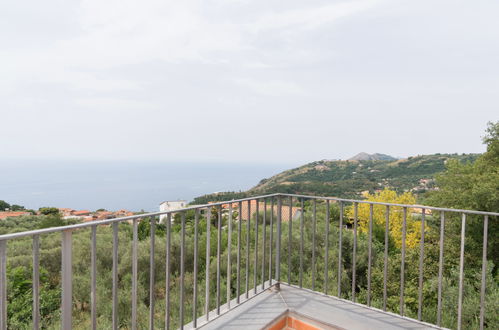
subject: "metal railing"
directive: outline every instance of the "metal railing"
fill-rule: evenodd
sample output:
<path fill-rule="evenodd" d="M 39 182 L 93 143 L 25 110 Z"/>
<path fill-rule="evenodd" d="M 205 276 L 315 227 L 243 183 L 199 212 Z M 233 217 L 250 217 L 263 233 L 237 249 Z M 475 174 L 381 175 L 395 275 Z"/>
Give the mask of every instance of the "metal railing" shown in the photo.
<path fill-rule="evenodd" d="M 287 285 L 310 289 L 359 303 L 358 295 L 362 293 L 363 304 L 374 308 L 373 302 L 376 297 L 378 310 L 388 311 L 389 279 L 391 232 L 391 216 L 395 211 L 402 219 L 400 237 L 399 305 L 398 311 L 390 310 L 402 316 L 406 315 L 406 263 L 408 223 L 414 210 L 420 210 L 419 245 L 417 319 L 423 322 L 424 292 L 425 234 L 431 226 L 438 226 L 438 277 L 437 292 L 436 325 L 442 325 L 445 226 L 454 213 L 461 215 L 458 292 L 456 328 L 460 329 L 462 325 L 466 228 L 467 218 L 473 216 L 483 217 L 483 243 L 480 294 L 479 328 L 484 328 L 486 287 L 488 221 L 492 218 L 496 219 L 499 213 L 345 199 L 288 194 L 267 195 L 190 207 L 175 211 L 150 213 L 133 216 L 9 234 L 0 236 L 0 330 L 7 329 L 8 322 L 7 275 L 7 247 L 10 241 L 22 238 L 32 238 L 32 328 L 40 329 L 40 237 L 52 233 L 61 233 L 61 328 L 71 330 L 73 319 L 73 232 L 90 228 L 90 326 L 97 330 L 97 233 L 100 228 L 112 226 L 112 329 L 120 328 L 118 267 L 119 223 L 129 223 L 132 228 L 131 247 L 132 251 L 131 300 L 131 318 L 129 326 L 133 329 L 138 328 L 138 275 L 138 261 L 139 222 L 149 221 L 150 256 L 149 261 L 149 329 L 154 328 L 157 320 L 155 312 L 156 295 L 155 260 L 157 216 L 167 214 L 165 242 L 165 291 L 164 327 L 169 330 L 172 325 L 172 311 L 171 291 L 173 275 L 178 277 L 178 327 L 183 328 L 189 321 L 195 329 L 261 293 L 270 286 L 285 284 L 282 277 L 285 271 Z M 384 207 L 382 293 L 373 291 L 373 269 L 375 260 L 381 260 L 373 246 L 373 227 L 380 226 L 374 212 Z M 179 235 L 180 244 L 179 273 L 172 274 L 172 234 Z M 193 252 L 192 269 L 186 267 L 186 225 L 193 234 Z M 359 243 L 364 244 L 367 239 L 367 271 L 359 276 Z M 205 265 L 199 265 L 201 247 L 199 243 L 202 238 L 206 240 Z M 202 307 L 199 296 L 202 270 L 204 273 L 204 302 Z M 187 292 L 185 279 L 187 272 L 192 275 L 193 291 Z M 368 205 L 368 217 L 362 220 L 359 216 L 359 208 Z M 186 293 L 192 303 L 192 315 L 186 315 Z M 176 217 L 181 230 L 173 233 L 172 222 Z M 203 238 L 200 226 L 200 219 L 207 219 Z M 333 217 L 330 212 L 334 203 L 340 213 Z M 345 245 L 347 236 L 352 239 L 350 252 Z M 216 252 L 211 249 L 212 237 L 216 237 Z M 337 248 L 335 256 L 328 254 L 333 248 L 333 242 Z M 226 298 L 222 297 L 222 280 L 226 288 Z M 349 282 L 350 293 L 345 288 L 345 276 Z M 188 212 L 194 212 L 194 219 L 187 219 Z M 216 262 L 216 274 L 209 271 Z M 324 215 L 323 220 L 318 217 L 318 208 Z M 226 271 L 222 269 L 222 261 L 227 263 Z M 323 263 L 323 270 L 317 268 L 317 263 Z M 323 229 L 323 233 L 317 232 L 318 226 Z M 432 220 L 431 225 L 426 221 L 430 216 Z M 367 228 L 360 226 L 361 219 Z M 221 245 L 226 236 L 226 246 Z M 330 281 L 335 276 L 337 281 Z"/>

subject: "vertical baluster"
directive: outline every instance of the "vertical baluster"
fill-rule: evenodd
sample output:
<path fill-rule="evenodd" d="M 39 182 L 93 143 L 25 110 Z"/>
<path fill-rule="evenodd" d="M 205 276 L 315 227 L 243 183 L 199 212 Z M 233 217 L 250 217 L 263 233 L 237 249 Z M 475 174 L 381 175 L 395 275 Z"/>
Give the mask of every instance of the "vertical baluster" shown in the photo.
<path fill-rule="evenodd" d="M 460 330 L 462 326 L 462 303 L 463 297 L 464 275 L 464 260 L 465 238 L 465 232 L 466 218 L 466 214 L 462 214 L 461 236 L 460 257 L 459 280 L 459 285 L 458 306 L 458 310 L 457 329 Z"/>
<path fill-rule="evenodd" d="M 387 279 L 388 263 L 388 259 L 389 237 L 389 222 L 390 206 L 386 205 L 385 217 L 384 248 L 384 256 L 383 279 L 383 311 L 386 311 L 387 299 Z"/>
<path fill-rule="evenodd" d="M 241 254 L 241 244 L 242 234 L 241 236 L 242 230 L 242 202 L 238 202 L 238 226 L 237 247 L 237 262 L 236 279 L 237 283 L 236 288 L 236 301 L 238 305 L 240 302 L 240 276 Z"/>
<path fill-rule="evenodd" d="M 33 329 L 39 329 L 40 325 L 40 313 L 39 309 L 40 305 L 39 300 L 39 236 L 34 234 L 32 243 L 33 255 L 33 269 L 32 284 L 32 288 L 33 306 L 32 311 Z"/>
<path fill-rule="evenodd" d="M 291 247 L 292 239 L 292 197 L 289 197 L 289 205 L 288 226 L 288 268 L 287 272 L 288 282 L 289 286 L 291 283 L 291 251 L 292 245 Z"/>
<path fill-rule="evenodd" d="M 316 259 L 315 261 L 316 255 L 316 199 L 314 199 L 313 202 L 313 215 L 312 213 L 313 220 L 313 224 L 312 245 L 312 290 L 315 290 L 315 286 L 316 268 Z"/>
<path fill-rule="evenodd" d="M 217 315 L 220 315 L 220 276 L 221 254 L 221 223 L 222 221 L 221 206 L 218 206 L 217 209 L 217 264 L 216 293 L 217 297 L 216 298 L 216 311 Z"/>
<path fill-rule="evenodd" d="M 269 241 L 269 285 L 272 285 L 272 269 L 273 251 L 272 246 L 273 248 L 273 226 L 274 212 L 274 197 L 272 197 L 271 200 L 270 224 Z"/>
<path fill-rule="evenodd" d="M 197 329 L 197 314 L 198 292 L 198 282 L 197 284 L 198 278 L 198 236 L 199 214 L 199 209 L 195 209 L 194 230 L 194 258 L 193 281 L 193 327 Z"/>
<path fill-rule="evenodd" d="M 180 322 L 180 329 L 182 330 L 184 327 L 184 304 L 185 296 L 184 289 L 185 267 L 185 223 L 186 221 L 185 212 L 181 212 L 181 235 L 180 258 Z"/>
<path fill-rule="evenodd" d="M 259 237 L 258 228 L 259 214 L 258 216 L 259 210 L 259 200 L 254 200 L 256 201 L 255 226 L 255 241 L 254 262 L 254 271 L 253 278 L 254 294 L 258 293 L 257 292 L 257 278 L 258 258 L 258 243 Z"/>
<path fill-rule="evenodd" d="M 205 311 L 206 321 L 209 321 L 209 316 L 210 306 L 209 308 L 210 300 L 210 263 L 211 245 L 210 240 L 211 236 L 210 232 L 211 224 L 211 208 L 207 208 L 207 221 L 206 236 L 207 234 L 206 243 L 206 264 L 205 271 L 206 275 L 205 282 Z"/>
<path fill-rule="evenodd" d="M 278 196 L 277 214 L 277 218 L 276 239 L 276 280 L 278 284 L 279 286 L 280 284 L 280 264 L 281 242 L 281 234 L 282 212 L 282 200 L 281 196 Z"/>
<path fill-rule="evenodd" d="M 155 275 L 155 262 L 154 258 L 155 252 L 155 232 L 156 224 L 155 217 L 151 216 L 150 219 L 150 267 L 149 290 L 149 329 L 154 329 L 154 317 L 155 299 L 154 295 Z"/>
<path fill-rule="evenodd" d="M 7 241 L 5 240 L 0 240 L 0 330 L 7 330 L 7 278 L 6 274 L 7 270 L 6 263 L 7 255 L 6 257 Z"/>
<path fill-rule="evenodd" d="M 486 278 L 487 270 L 487 253 L 488 219 L 487 214 L 484 218 L 483 241 L 483 248 L 482 263 L 481 286 L 480 310 L 480 330 L 483 330 L 484 326 L 485 303 Z"/>
<path fill-rule="evenodd" d="M 171 256 L 170 258 L 171 250 L 171 220 L 172 216 L 171 213 L 167 213 L 166 234 L 166 262 L 165 269 L 166 267 L 165 281 L 166 292 L 165 315 L 165 326 L 166 330 L 170 330 L 170 287 L 171 265 Z"/>
<path fill-rule="evenodd" d="M 246 258 L 245 267 L 246 265 L 245 274 L 245 298 L 248 299 L 249 289 L 249 277 L 250 255 L 250 232 L 251 208 L 251 204 L 249 199 L 247 202 L 247 223 L 246 244 Z"/>
<path fill-rule="evenodd" d="M 262 259 L 262 265 L 261 274 L 262 284 L 261 289 L 263 290 L 265 287 L 265 273 L 266 253 L 266 222 L 267 204 L 267 200 L 268 199 L 264 198 L 263 207 L 264 205 L 263 220 L 262 218 L 263 223 L 262 236 L 263 241 L 262 244 L 263 248 Z"/>
<path fill-rule="evenodd" d="M 227 308 L 229 309 L 231 308 L 230 304 L 231 300 L 231 257 L 232 235 L 232 223 L 233 219 L 232 218 L 233 216 L 232 203 L 229 204 L 228 226 L 228 239 L 227 252 L 228 250 L 227 257 L 227 285 L 226 283 L 227 291 Z"/>
<path fill-rule="evenodd" d="M 62 244 L 61 248 L 62 252 L 62 262 L 61 269 L 62 285 L 61 316 L 61 322 L 63 330 L 72 329 L 72 234 L 71 230 L 64 230 L 62 233 Z"/>
<path fill-rule="evenodd" d="M 439 253 L 439 262 L 438 281 L 438 285 L 437 308 L 437 325 L 440 326 L 441 324 L 442 296 L 442 285 L 443 267 L 444 257 L 443 253 L 444 247 L 444 239 L 445 217 L 445 213 L 441 211 L 440 218 L 440 230 Z"/>
<path fill-rule="evenodd" d="M 355 302 L 356 290 L 356 261 L 357 239 L 357 233 L 358 211 L 358 204 L 356 201 L 354 204 L 354 240 L 353 244 L 352 263 L 353 263 L 352 268 L 352 301 Z"/>
<path fill-rule="evenodd" d="M 399 314 L 403 316 L 404 314 L 404 298 L 405 276 L 405 263 L 406 241 L 406 234 L 407 212 L 407 207 L 403 207 L 403 213 L 402 236 L 401 258 L 400 275 L 400 299 Z"/>
<path fill-rule="evenodd" d="M 328 274 L 329 244 L 329 234 L 330 202 L 329 200 L 326 200 L 326 207 L 325 228 L 325 255 L 324 276 L 324 294 L 327 294 L 328 290 Z"/>
<path fill-rule="evenodd" d="M 97 251 L 96 246 L 96 236 L 97 226 L 91 226 L 91 329 L 96 330 L 97 328 L 97 314 L 96 303 L 97 299 L 96 294 L 96 287 L 97 289 L 96 282 L 96 255 Z M 133 327 L 133 321 L 132 324 Z"/>
<path fill-rule="evenodd" d="M 300 266 L 299 283 L 299 287 L 302 288 L 303 276 L 303 263 L 304 243 L 304 201 L 302 197 L 301 201 L 301 205 L 300 224 Z"/>
<path fill-rule="evenodd" d="M 367 282 L 368 280 L 367 287 L 367 306 L 371 306 L 371 275 L 372 253 L 372 241 L 373 219 L 373 204 L 369 204 L 369 220 L 368 253 L 368 267 Z"/>
<path fill-rule="evenodd" d="M 339 227 L 338 248 L 338 297 L 341 298 L 341 288 L 342 268 L 342 237 L 343 225 L 344 207 L 343 202 L 340 201 L 339 204 L 340 210 Z"/>
<path fill-rule="evenodd" d="M 420 249 L 419 268 L 419 272 L 418 295 L 418 320 L 421 321 L 422 319 L 422 310 L 423 304 L 422 306 L 423 292 L 423 274 L 424 252 L 425 230 L 425 210 L 426 209 L 422 208 L 421 231 Z"/>
<path fill-rule="evenodd" d="M 112 325 L 113 329 L 117 330 L 119 326 L 118 311 L 118 223 L 114 222 L 112 225 L 113 233 L 113 249 L 112 256 L 113 254 L 112 273 Z"/>

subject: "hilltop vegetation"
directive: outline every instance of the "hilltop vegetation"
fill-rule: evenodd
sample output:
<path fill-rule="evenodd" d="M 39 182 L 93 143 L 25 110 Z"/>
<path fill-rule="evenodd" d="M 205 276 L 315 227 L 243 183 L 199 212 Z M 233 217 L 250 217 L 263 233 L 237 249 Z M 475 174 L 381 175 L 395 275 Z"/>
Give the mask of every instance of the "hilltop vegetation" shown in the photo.
<path fill-rule="evenodd" d="M 357 198 L 362 197 L 362 192 L 372 193 L 386 188 L 394 190 L 400 193 L 408 191 L 418 194 L 434 189 L 435 185 L 434 180 L 436 175 L 444 171 L 449 160 L 455 160 L 461 163 L 472 163 L 478 158 L 479 154 L 436 154 L 432 155 L 423 155 L 397 160 L 323 160 L 310 163 L 278 174 L 268 179 L 263 179 L 256 186 L 245 192 L 231 192 L 212 194 L 195 198 L 194 203 L 199 204 L 211 201 L 225 200 L 268 193 L 294 193 L 316 195 L 325 195 L 348 198 Z"/>

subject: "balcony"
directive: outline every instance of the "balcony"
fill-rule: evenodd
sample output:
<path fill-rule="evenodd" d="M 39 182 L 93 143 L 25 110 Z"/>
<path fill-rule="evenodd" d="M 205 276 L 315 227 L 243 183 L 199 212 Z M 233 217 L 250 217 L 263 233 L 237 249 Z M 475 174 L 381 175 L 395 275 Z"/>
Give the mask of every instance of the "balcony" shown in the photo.
<path fill-rule="evenodd" d="M 0 236 L 0 330 L 12 328 L 9 317 L 8 264 L 19 253 L 16 242 L 30 240 L 32 248 L 29 253 L 32 276 L 29 280 L 32 298 L 30 328 L 46 327 L 43 311 L 41 264 L 53 253 L 60 261 L 60 276 L 52 280 L 60 286 L 60 312 L 54 316 L 62 329 L 81 328 L 140 329 L 144 328 L 261 329 L 369 329 L 494 328 L 495 306 L 488 305 L 487 280 L 491 281 L 488 268 L 488 221 L 497 221 L 497 213 L 286 194 L 273 194 L 245 199 L 189 207 L 171 212 L 160 212 L 10 234 Z M 480 261 L 470 251 L 466 229 L 471 226 L 481 230 Z M 479 277 L 467 276 L 471 258 L 480 264 Z M 61 240 L 58 249 L 51 253 L 44 243 L 49 238 Z M 75 288 L 88 292 L 88 306 L 80 297 L 76 299 Z M 75 252 L 88 251 L 83 258 L 75 258 Z M 110 274 L 109 284 L 99 278 Z M 146 264 L 138 262 L 145 255 L 149 258 Z M 158 221 L 166 214 L 166 221 Z"/>

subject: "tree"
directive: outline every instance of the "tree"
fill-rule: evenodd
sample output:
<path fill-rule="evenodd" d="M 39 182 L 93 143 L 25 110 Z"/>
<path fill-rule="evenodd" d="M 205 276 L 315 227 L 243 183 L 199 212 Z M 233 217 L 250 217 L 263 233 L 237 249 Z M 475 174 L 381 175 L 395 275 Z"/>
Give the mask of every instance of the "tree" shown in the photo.
<path fill-rule="evenodd" d="M 416 198 L 410 191 L 399 195 L 394 191 L 387 189 L 374 194 L 367 194 L 367 201 L 401 204 L 416 204 Z M 403 208 L 399 207 L 391 206 L 389 213 L 389 227 L 390 237 L 399 249 L 402 244 Z M 408 209 L 406 220 L 406 247 L 412 248 L 418 245 L 420 237 L 420 228 L 421 222 L 412 218 L 411 213 L 411 209 Z M 386 206 L 378 205 L 373 205 L 373 232 L 375 237 L 380 241 L 384 240 L 386 210 Z M 370 204 L 360 203 L 358 206 L 358 223 L 360 232 L 367 232 L 369 228 Z M 348 209 L 347 213 L 350 218 L 354 218 L 354 206 Z"/>
<path fill-rule="evenodd" d="M 4 201 L 5 200 L 0 200 L 0 211 L 4 211 L 6 209 L 10 209 L 10 204 Z"/>
<path fill-rule="evenodd" d="M 499 212 L 499 121 L 495 123 L 489 122 L 483 141 L 488 150 L 473 163 L 462 163 L 455 161 L 448 162 L 446 171 L 436 177 L 436 182 L 439 190 L 430 193 L 425 202 L 431 205 L 462 209 L 469 209 L 493 212 Z M 482 246 L 483 234 L 483 218 L 479 217 L 475 219 L 471 218 L 467 223 L 467 236 L 470 244 L 476 247 Z M 491 259 L 497 267 L 499 260 L 499 251 L 496 247 L 499 242 L 499 236 L 495 234 L 499 229 L 499 222 L 494 219 L 490 219 L 488 231 L 488 250 L 491 255 Z M 454 229 L 457 238 L 460 225 L 456 225 Z M 480 251 L 477 247 L 476 252 L 477 260 L 480 260 Z"/>
<path fill-rule="evenodd" d="M 55 207 L 42 207 L 40 208 L 39 209 L 40 213 L 44 215 L 59 215 L 59 209 Z"/>

